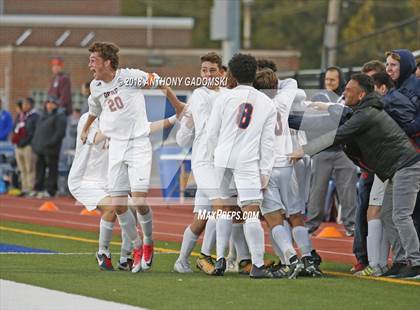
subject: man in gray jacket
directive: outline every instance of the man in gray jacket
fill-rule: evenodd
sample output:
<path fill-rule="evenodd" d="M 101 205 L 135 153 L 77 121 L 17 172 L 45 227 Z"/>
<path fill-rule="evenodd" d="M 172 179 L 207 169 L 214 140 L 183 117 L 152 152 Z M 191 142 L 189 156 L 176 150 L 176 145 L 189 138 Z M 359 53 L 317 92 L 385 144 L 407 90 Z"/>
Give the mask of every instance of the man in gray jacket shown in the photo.
<path fill-rule="evenodd" d="M 374 93 L 374 86 L 372 78 L 365 75 L 357 74 L 353 75 L 344 92 L 346 103 L 353 111 L 352 116 L 343 125 L 339 126 L 336 132 L 331 131 L 311 141 L 306 145 L 290 154 L 291 160 L 298 160 L 305 154 L 313 155 L 331 145 L 343 144 L 343 149 L 350 158 L 360 166 L 373 171 L 382 181 L 389 180 L 384 199 L 384 204 L 392 204 L 392 217 L 398 232 L 397 238 L 390 241 L 394 251 L 400 251 L 402 246 L 408 265 L 399 269 L 395 277 L 406 278 L 415 278 L 420 277 L 420 259 L 419 242 L 411 216 L 414 209 L 417 195 L 420 190 L 420 156 L 406 134 L 398 125 L 383 109 L 383 105 L 378 94 Z"/>

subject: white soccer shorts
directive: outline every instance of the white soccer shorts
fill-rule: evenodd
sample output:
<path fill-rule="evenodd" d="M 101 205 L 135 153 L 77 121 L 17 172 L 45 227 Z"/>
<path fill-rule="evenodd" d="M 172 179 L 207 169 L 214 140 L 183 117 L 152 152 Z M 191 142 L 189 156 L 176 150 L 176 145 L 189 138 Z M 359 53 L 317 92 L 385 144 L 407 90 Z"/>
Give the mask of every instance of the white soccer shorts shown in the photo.
<path fill-rule="evenodd" d="M 149 188 L 152 160 L 152 146 L 148 137 L 140 137 L 135 139 L 123 140 L 111 139 L 109 145 L 108 186 L 110 196 L 124 196 L 130 192 L 147 192 Z"/>

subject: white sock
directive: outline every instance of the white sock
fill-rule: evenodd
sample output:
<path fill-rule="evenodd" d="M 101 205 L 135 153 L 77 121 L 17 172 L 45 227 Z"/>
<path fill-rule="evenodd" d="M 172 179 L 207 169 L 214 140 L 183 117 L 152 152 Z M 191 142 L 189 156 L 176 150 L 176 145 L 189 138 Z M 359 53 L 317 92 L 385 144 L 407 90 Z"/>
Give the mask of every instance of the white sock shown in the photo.
<path fill-rule="evenodd" d="M 278 246 L 274 239 L 273 234 L 272 236 L 272 231 L 270 230 L 269 234 L 268 234 L 270 238 L 271 244 L 274 252 L 279 258 L 282 264 L 287 265 L 291 264 L 290 263 L 289 260 L 285 257 L 281 250 Z"/>
<path fill-rule="evenodd" d="M 183 238 L 180 251 L 179 259 L 185 261 L 187 261 L 194 247 L 199 236 L 193 233 L 189 225 L 185 230 L 183 236 Z"/>
<path fill-rule="evenodd" d="M 383 227 L 382 232 L 382 237 L 380 246 L 379 259 L 378 257 L 379 265 L 382 267 L 387 266 L 390 249 L 390 243 L 389 243 L 387 238 L 386 237 L 385 230 Z"/>
<path fill-rule="evenodd" d="M 302 258 L 303 257 L 307 256 L 311 256 L 312 247 L 310 239 L 307 228 L 306 228 L 302 226 L 298 226 L 293 228 L 292 232 L 293 238 L 301 253 Z"/>
<path fill-rule="evenodd" d="M 264 252 L 265 248 L 264 239 L 264 231 L 261 224 L 260 220 L 256 218 L 250 218 L 245 221 L 244 227 L 244 231 L 247 243 L 251 254 L 251 258 L 252 262 L 256 267 L 260 267 L 264 265 Z"/>
<path fill-rule="evenodd" d="M 374 219 L 369 221 L 368 222 L 368 227 L 367 246 L 367 250 L 369 262 L 369 266 L 379 266 L 380 249 L 381 245 L 383 228 L 382 227 L 382 223 L 380 219 Z"/>
<path fill-rule="evenodd" d="M 153 244 L 152 232 L 153 228 L 152 229 L 153 224 L 152 219 L 152 210 L 149 206 L 149 212 L 143 215 L 141 214 L 137 211 L 137 218 L 140 225 L 142 229 L 143 235 L 143 240 L 145 244 L 149 245 Z"/>
<path fill-rule="evenodd" d="M 135 218 L 133 214 L 129 209 L 125 213 L 117 215 L 121 229 L 123 234 L 126 234 L 133 244 L 134 248 L 138 248 L 142 246 L 142 242 L 137 232 L 136 226 L 136 222 Z"/>
<path fill-rule="evenodd" d="M 288 221 L 286 219 L 283 221 L 283 225 L 287 232 L 288 242 L 290 242 L 293 246 L 292 232 L 292 228 Z"/>
<path fill-rule="evenodd" d="M 288 260 L 293 256 L 296 255 L 296 251 L 295 251 L 291 242 L 288 236 L 289 235 L 287 229 L 282 225 L 277 225 L 272 229 L 272 233 L 274 240 L 280 249 L 281 251 Z"/>
<path fill-rule="evenodd" d="M 227 259 L 228 260 L 236 261 L 237 257 L 237 253 L 232 236 L 232 233 L 229 241 L 229 250 L 228 254 Z M 232 225 L 232 231 L 233 233 L 233 223 Z"/>
<path fill-rule="evenodd" d="M 207 221 L 204 233 L 202 246 L 201 249 L 201 253 L 210 257 L 212 249 L 215 248 L 216 240 L 216 221 L 215 219 L 212 215 Z"/>
<path fill-rule="evenodd" d="M 109 245 L 111 241 L 114 224 L 115 223 L 111 222 L 105 220 L 101 218 L 100 224 L 99 235 L 99 254 L 109 254 Z"/>
<path fill-rule="evenodd" d="M 231 220 L 228 216 L 224 215 L 222 215 L 217 218 L 216 223 L 216 251 L 217 259 L 219 259 L 223 257 L 225 257 L 225 252 L 228 247 L 232 229 L 232 224 Z"/>
<path fill-rule="evenodd" d="M 231 238 L 236 249 L 237 259 L 239 262 L 245 259 L 249 259 L 251 258 L 248 246 L 246 240 L 244 232 L 244 228 L 242 223 L 233 223 L 232 226 L 232 236 Z"/>
<path fill-rule="evenodd" d="M 124 263 L 125 262 L 126 262 L 129 256 L 132 251 L 132 243 L 129 237 L 126 233 L 121 230 L 121 234 L 122 242 L 121 247 L 120 262 Z"/>

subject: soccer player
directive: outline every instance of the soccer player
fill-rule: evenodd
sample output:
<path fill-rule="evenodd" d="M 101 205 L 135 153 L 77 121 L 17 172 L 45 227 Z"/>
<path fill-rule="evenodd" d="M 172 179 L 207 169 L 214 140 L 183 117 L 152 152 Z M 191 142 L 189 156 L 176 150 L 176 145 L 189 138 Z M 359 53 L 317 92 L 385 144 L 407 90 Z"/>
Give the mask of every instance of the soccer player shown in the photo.
<path fill-rule="evenodd" d="M 230 210 L 226 205 L 233 205 L 228 199 L 233 196 L 232 189 L 237 191 L 239 203 L 243 213 L 245 237 L 250 251 L 253 265 L 250 274 L 251 278 L 270 278 L 276 276 L 264 267 L 264 232 L 259 219 L 259 213 L 262 200 L 262 189 L 267 185 L 273 162 L 274 133 L 276 122 L 276 115 L 273 103 L 267 96 L 253 88 L 252 84 L 255 78 L 257 67 L 257 60 L 252 55 L 237 54 L 229 61 L 228 79 L 238 86 L 220 95 L 216 99 L 207 125 L 209 153 L 214 157 L 214 162 L 217 179 L 219 186 L 219 197 L 225 205 L 224 210 Z M 226 265 L 224 254 L 229 242 L 228 237 L 223 246 L 217 246 L 217 258 L 215 269 L 215 275 L 223 275 Z M 229 236 L 231 229 L 231 219 L 227 213 L 216 219 L 225 225 L 224 235 L 216 233 L 216 238 Z M 234 188 L 230 186 L 233 181 Z"/>
<path fill-rule="evenodd" d="M 200 234 L 205 230 L 204 238 L 201 250 L 201 254 L 196 263 L 199 269 L 208 274 L 214 274 L 214 264 L 210 254 L 214 244 L 216 236 L 216 223 L 213 216 L 208 219 L 200 219 L 199 214 L 211 213 L 214 196 L 214 191 L 217 186 L 214 182 L 215 178 L 213 176 L 214 170 L 211 159 L 208 155 L 207 150 L 206 124 L 212 108 L 213 99 L 221 92 L 220 87 L 208 85 L 195 89 L 189 100 L 185 114 L 181 121 L 181 126 L 176 136 L 177 141 L 180 146 L 190 146 L 192 143 L 192 159 L 191 161 L 194 177 L 197 184 L 197 190 L 195 198 L 194 217 L 193 222 L 185 229 L 179 257 L 174 265 L 174 271 L 181 273 L 192 272 L 188 259 L 193 249 Z M 222 60 L 220 56 L 213 51 L 201 57 L 201 62 L 200 75 L 204 78 L 223 78 Z"/>
<path fill-rule="evenodd" d="M 69 175 L 68 181 L 69 189 L 73 196 L 90 211 L 97 209 L 102 212 L 99 234 L 99 248 L 96 256 L 100 270 L 113 270 L 109 246 L 116 217 L 115 210 L 112 206 L 111 199 L 106 190 L 107 180 L 108 156 L 108 139 L 99 131 L 98 120 L 94 121 L 90 129 L 87 143 L 83 144 L 80 138 L 82 130 L 88 117 L 88 112 L 80 118 L 77 131 L 78 135 L 74 160 Z M 138 236 L 136 231 L 134 215 L 129 210 L 128 213 L 118 216 L 123 219 L 122 227 L 122 238 L 121 255 L 118 264 L 118 269 L 126 271 L 130 270 L 132 263 L 130 256 L 132 248 L 132 242 L 138 243 Z M 171 118 L 155 122 L 150 124 L 151 132 L 155 132 L 161 129 L 171 127 L 175 120 L 175 115 Z M 123 226 L 126 222 L 134 223 L 134 227 L 130 225 Z"/>
<path fill-rule="evenodd" d="M 127 196 L 130 191 L 133 203 L 137 210 L 137 218 L 142 228 L 144 236 L 144 244 L 136 244 L 133 253 L 134 260 L 133 265 L 133 272 L 149 268 L 152 262 L 153 256 L 152 221 L 152 212 L 146 203 L 146 198 L 149 186 L 152 158 L 152 150 L 149 135 L 150 129 L 146 114 L 144 96 L 140 89 L 157 85 L 159 77 L 155 74 L 149 74 L 137 69 L 119 69 L 119 47 L 112 43 L 102 42 L 94 42 L 89 49 L 89 68 L 94 78 L 90 85 L 91 93 L 88 101 L 89 105 L 89 115 L 81 136 L 82 141 L 86 141 L 89 129 L 93 121 L 100 115 L 99 128 L 104 135 L 110 138 L 109 146 L 108 187 L 112 205 L 116 208 L 118 214 L 119 210 L 127 208 Z"/>
<path fill-rule="evenodd" d="M 276 137 L 274 150 L 275 156 L 275 160 L 274 165 L 267 188 L 264 192 L 264 199 L 261 210 L 263 215 L 271 230 L 272 237 L 290 265 L 290 270 L 283 273 L 290 278 L 296 278 L 299 273 L 304 269 L 308 273 L 312 275 L 321 275 L 315 266 L 311 255 L 312 247 L 307 229 L 303 225 L 303 215 L 305 210 L 300 208 L 301 205 L 294 199 L 299 192 L 296 182 L 292 175 L 294 173 L 292 164 L 288 161 L 287 154 L 293 150 L 293 147 L 288 122 L 290 110 L 296 95 L 296 88 L 285 88 L 278 92 L 278 81 L 276 76 L 271 69 L 263 69 L 257 73 L 256 79 L 254 82 L 254 87 L 262 91 L 272 98 L 276 108 L 277 123 L 275 133 Z M 302 263 L 293 247 L 288 229 L 284 225 L 287 216 L 293 227 L 292 232 L 293 238 L 298 246 L 302 255 Z"/>

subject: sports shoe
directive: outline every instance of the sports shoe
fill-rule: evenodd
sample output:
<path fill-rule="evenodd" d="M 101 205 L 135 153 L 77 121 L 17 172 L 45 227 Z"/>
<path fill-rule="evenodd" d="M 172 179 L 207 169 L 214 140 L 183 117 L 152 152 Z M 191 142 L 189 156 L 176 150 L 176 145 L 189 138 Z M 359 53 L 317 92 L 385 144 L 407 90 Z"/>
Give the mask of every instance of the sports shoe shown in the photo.
<path fill-rule="evenodd" d="M 35 197 L 38 199 L 51 198 L 52 196 L 47 192 L 49 191 L 41 191 L 43 192 L 38 192 Z"/>
<path fill-rule="evenodd" d="M 360 262 L 357 262 L 350 270 L 351 273 L 354 273 L 359 272 L 363 270 L 368 266 Z"/>
<path fill-rule="evenodd" d="M 311 255 L 314 263 L 318 268 L 322 262 L 322 260 L 321 256 L 317 253 L 315 249 L 314 248 L 311 252 Z"/>
<path fill-rule="evenodd" d="M 405 263 L 397 262 L 395 262 L 388 271 L 383 274 L 382 276 L 389 277 L 394 277 L 399 274 L 402 270 L 403 268 L 407 266 Z"/>
<path fill-rule="evenodd" d="M 316 265 L 312 256 L 306 256 L 302 258 L 302 262 L 304 266 L 304 268 L 301 273 L 298 274 L 300 275 L 315 277 L 321 277 L 324 275 L 323 274 L 317 265 Z"/>
<path fill-rule="evenodd" d="M 153 245 L 143 244 L 143 255 L 141 261 L 141 266 L 142 270 L 147 270 L 151 268 L 153 260 L 154 254 L 154 247 Z"/>
<path fill-rule="evenodd" d="M 408 265 L 403 268 L 400 271 L 400 272 L 394 277 L 399 278 L 420 279 L 420 265 L 418 266 L 410 266 Z"/>
<path fill-rule="evenodd" d="M 128 258 L 127 261 L 123 262 L 119 261 L 118 264 L 118 269 L 122 271 L 130 271 L 133 265 L 133 260 L 130 258 Z"/>
<path fill-rule="evenodd" d="M 275 273 L 271 271 L 263 265 L 264 266 L 258 267 L 252 264 L 252 268 L 249 274 L 250 277 L 254 279 L 274 278 L 282 278 L 281 273 L 277 272 Z"/>
<path fill-rule="evenodd" d="M 354 235 L 354 227 L 350 227 L 352 228 L 345 229 L 345 235 L 348 237 L 353 237 Z"/>
<path fill-rule="evenodd" d="M 269 267 L 269 269 L 273 274 L 274 275 L 279 278 L 288 278 L 289 272 L 290 274 L 290 269 L 287 265 L 283 265 L 280 260 L 280 262 L 278 264 L 274 264 Z"/>
<path fill-rule="evenodd" d="M 108 255 L 108 256 L 105 254 L 99 254 L 99 252 L 97 252 L 96 255 L 96 259 L 99 266 L 100 270 L 107 271 L 112 271 L 114 270 L 111 259 L 111 254 Z"/>
<path fill-rule="evenodd" d="M 249 275 L 253 265 L 251 259 L 243 259 L 245 260 L 241 260 L 238 265 L 239 267 L 239 271 L 238 269 L 239 274 L 248 275 Z M 273 266 L 275 262 L 273 260 L 265 259 L 264 262 L 264 267 L 269 268 Z"/>
<path fill-rule="evenodd" d="M 371 266 L 369 265 L 364 269 L 353 274 L 356 276 L 368 276 L 377 277 L 382 276 L 386 271 L 387 273 L 388 269 L 386 266 L 382 267 L 378 265 L 379 266 Z"/>
<path fill-rule="evenodd" d="M 235 262 L 237 261 L 229 258 L 227 260 L 227 265 L 226 272 L 238 272 L 239 270 L 238 264 Z"/>
<path fill-rule="evenodd" d="M 289 265 L 290 270 L 288 278 L 291 279 L 295 279 L 298 275 L 304 268 L 304 264 L 301 261 L 297 256 L 296 254 L 289 259 L 290 263 L 290 267 Z"/>
<path fill-rule="evenodd" d="M 135 248 L 133 251 L 133 263 L 131 271 L 134 273 L 141 271 L 142 267 L 141 260 L 142 262 L 143 248 L 141 247 L 139 248 Z"/>
<path fill-rule="evenodd" d="M 222 258 L 218 259 L 215 264 L 214 275 L 219 276 L 223 276 L 225 272 L 226 268 L 226 260 L 223 256 Z"/>
<path fill-rule="evenodd" d="M 174 271 L 180 273 L 192 273 L 193 271 L 188 260 L 186 261 L 182 261 L 182 260 L 178 258 L 174 265 Z"/>
<path fill-rule="evenodd" d="M 210 255 L 208 256 L 201 253 L 196 262 L 196 267 L 200 270 L 209 275 L 213 275 L 215 270 L 214 262 Z"/>

